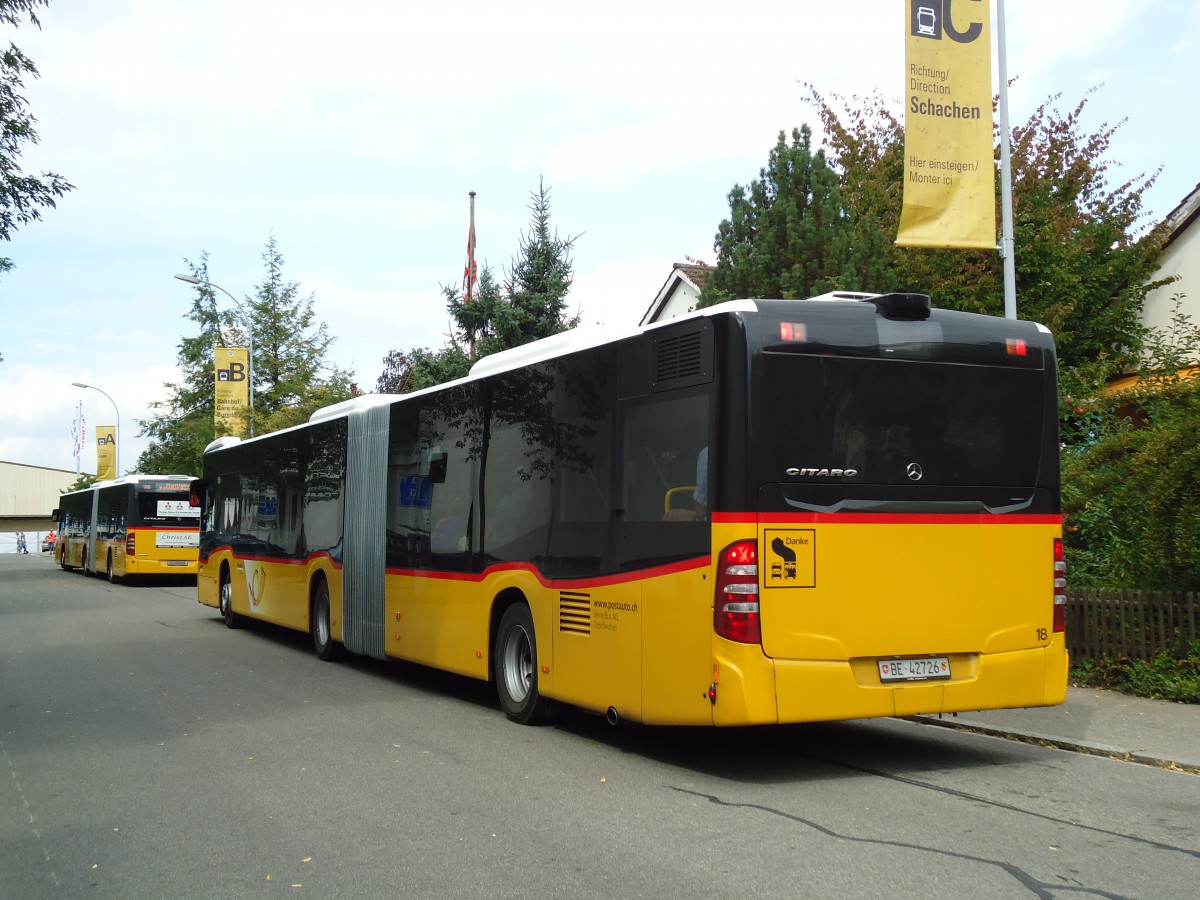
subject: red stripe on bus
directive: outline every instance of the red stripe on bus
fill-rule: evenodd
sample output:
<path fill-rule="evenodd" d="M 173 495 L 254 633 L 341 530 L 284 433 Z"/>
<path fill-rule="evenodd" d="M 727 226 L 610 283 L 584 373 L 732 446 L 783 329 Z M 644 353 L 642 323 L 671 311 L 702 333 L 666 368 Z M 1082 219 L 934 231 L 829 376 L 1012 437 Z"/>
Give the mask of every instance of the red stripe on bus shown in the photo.
<path fill-rule="evenodd" d="M 228 552 L 235 561 L 266 563 L 296 566 L 304 566 L 315 560 L 323 558 L 328 559 L 335 568 L 342 568 L 342 562 L 334 559 L 328 551 L 315 552 L 302 559 L 285 558 L 264 556 L 245 556 L 237 554 L 228 544 L 211 549 L 205 560 L 206 563 L 221 552 Z"/>
<path fill-rule="evenodd" d="M 893 514 L 887 513 L 805 513 L 713 513 L 713 521 L 717 524 L 755 525 L 759 523 L 806 524 L 826 523 L 831 524 L 878 524 L 901 525 L 925 524 L 1062 525 L 1062 514 L 995 514 L 981 513 L 959 514 L 932 513 L 928 514 L 916 513 Z"/>
<path fill-rule="evenodd" d="M 532 574 L 544 588 L 566 590 L 599 587 L 630 583 L 658 577 L 680 573 L 708 567 L 711 562 L 711 556 L 702 556 L 670 564 L 603 576 L 584 577 L 573 579 L 547 579 L 533 564 L 517 562 L 499 563 L 488 567 L 481 573 L 467 573 L 405 568 L 386 568 L 386 574 L 450 581 L 481 583 L 491 576 L 504 572 L 523 571 Z"/>

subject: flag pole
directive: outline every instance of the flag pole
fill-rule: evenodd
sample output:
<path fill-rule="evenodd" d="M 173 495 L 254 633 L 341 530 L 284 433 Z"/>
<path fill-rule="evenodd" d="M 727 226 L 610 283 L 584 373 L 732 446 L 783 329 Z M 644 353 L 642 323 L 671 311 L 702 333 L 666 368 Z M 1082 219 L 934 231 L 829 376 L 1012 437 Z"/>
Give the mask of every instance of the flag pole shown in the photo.
<path fill-rule="evenodd" d="M 470 216 L 467 269 L 466 278 L 465 301 L 471 303 L 474 283 L 476 279 L 474 254 L 475 248 L 475 200 L 476 192 L 469 191 Z"/>
<path fill-rule="evenodd" d="M 476 280 L 475 247 L 476 240 L 475 231 L 475 202 L 476 192 L 470 190 L 469 195 L 470 210 L 468 243 L 467 248 L 467 260 L 464 272 L 463 297 L 465 305 L 472 302 L 474 284 Z M 475 354 L 475 335 L 474 330 L 472 326 L 468 331 L 469 351 L 469 359 L 474 362 Z"/>
<path fill-rule="evenodd" d="M 1001 200 L 1002 234 L 1000 250 L 1003 263 L 1004 304 L 1005 318 L 1017 319 L 1015 268 L 1015 249 L 1011 171 L 1011 131 L 1009 123 L 1008 96 L 1008 82 L 1006 60 L 1006 42 L 1004 0 L 997 0 L 997 26 L 999 97 L 998 101 L 1001 137 Z"/>

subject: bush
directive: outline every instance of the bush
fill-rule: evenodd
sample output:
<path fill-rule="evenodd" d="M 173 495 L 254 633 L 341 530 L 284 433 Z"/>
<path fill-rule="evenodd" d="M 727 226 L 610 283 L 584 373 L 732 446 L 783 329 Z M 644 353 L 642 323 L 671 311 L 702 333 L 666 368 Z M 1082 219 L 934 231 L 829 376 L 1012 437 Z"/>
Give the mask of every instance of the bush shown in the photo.
<path fill-rule="evenodd" d="M 1189 360 L 1200 356 L 1200 331 L 1180 309 L 1181 295 L 1175 295 L 1176 309 L 1170 333 L 1152 331 L 1146 339 L 1147 355 L 1140 388 L 1117 397 L 1101 392 L 1094 373 L 1064 372 L 1062 430 L 1064 446 L 1062 475 L 1068 569 L 1073 585 L 1162 590 L 1200 590 L 1200 442 L 1200 377 L 1184 377 Z M 1071 396 L 1091 396 L 1089 401 L 1071 402 Z"/>
<path fill-rule="evenodd" d="M 1181 660 L 1163 652 L 1151 661 L 1134 660 L 1124 657 L 1118 659 L 1106 658 L 1098 662 L 1085 659 L 1074 662 L 1071 668 L 1071 681 L 1077 686 L 1109 688 L 1137 696 L 1189 703 L 1200 703 L 1200 640 L 1190 643 L 1188 656 Z"/>

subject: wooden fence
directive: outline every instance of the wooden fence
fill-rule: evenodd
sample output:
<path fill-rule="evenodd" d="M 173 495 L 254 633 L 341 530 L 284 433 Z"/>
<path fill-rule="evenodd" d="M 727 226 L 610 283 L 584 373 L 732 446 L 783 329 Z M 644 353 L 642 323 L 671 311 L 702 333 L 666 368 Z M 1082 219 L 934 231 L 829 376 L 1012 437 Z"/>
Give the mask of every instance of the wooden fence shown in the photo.
<path fill-rule="evenodd" d="M 1180 659 L 1187 658 L 1189 646 L 1200 640 L 1200 596 L 1195 593 L 1150 591 L 1077 589 L 1069 590 L 1066 612 L 1067 645 L 1073 659 L 1099 660 L 1104 657 L 1146 660 L 1154 658 L 1163 652 Z"/>

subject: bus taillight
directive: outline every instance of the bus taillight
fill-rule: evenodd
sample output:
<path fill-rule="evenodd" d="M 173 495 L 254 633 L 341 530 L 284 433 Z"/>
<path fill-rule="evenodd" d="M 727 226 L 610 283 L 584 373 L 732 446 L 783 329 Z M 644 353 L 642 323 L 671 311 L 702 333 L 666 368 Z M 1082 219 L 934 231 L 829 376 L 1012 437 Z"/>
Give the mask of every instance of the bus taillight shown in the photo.
<path fill-rule="evenodd" d="M 758 589 L 757 544 L 755 540 L 743 540 L 728 546 L 720 553 L 714 602 L 714 629 L 718 635 L 732 641 L 743 643 L 761 643 L 760 611 Z"/>
<path fill-rule="evenodd" d="M 136 537 L 134 532 L 131 530 L 127 532 L 126 547 L 126 555 L 129 557 L 136 557 Z"/>
<path fill-rule="evenodd" d="M 1054 539 L 1053 622 L 1053 632 L 1058 633 L 1065 632 L 1066 591 L 1067 587 L 1066 577 L 1066 566 L 1063 543 L 1062 539 Z"/>

